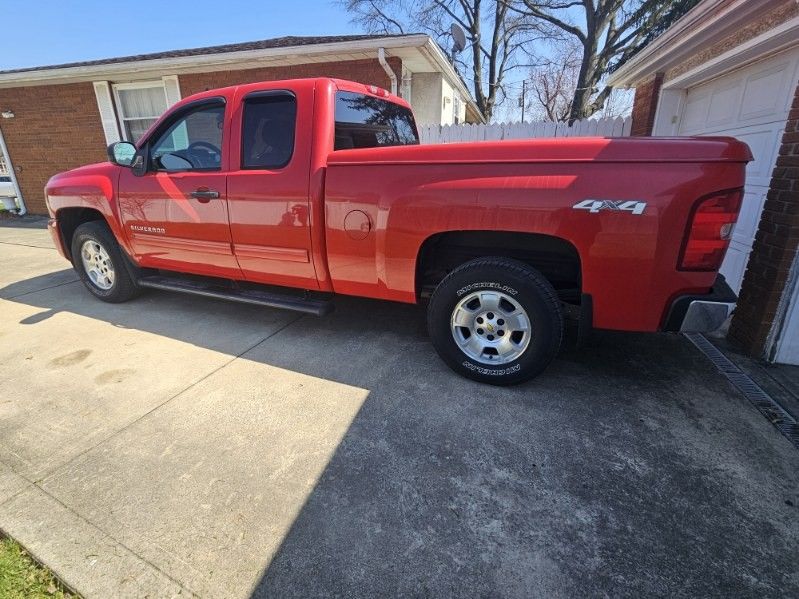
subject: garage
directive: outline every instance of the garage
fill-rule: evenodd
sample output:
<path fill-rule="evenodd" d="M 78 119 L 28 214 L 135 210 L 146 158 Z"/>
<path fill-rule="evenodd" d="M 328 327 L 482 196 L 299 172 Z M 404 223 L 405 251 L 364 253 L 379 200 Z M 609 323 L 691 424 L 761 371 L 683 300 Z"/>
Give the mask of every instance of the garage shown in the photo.
<path fill-rule="evenodd" d="M 742 209 L 721 271 L 740 298 L 729 328 L 728 339 L 746 354 L 770 362 L 799 364 L 799 263 L 796 258 L 799 238 L 799 4 L 794 0 L 702 0 L 653 42 L 609 77 L 611 86 L 635 88 L 632 135 L 733 136 L 749 144 L 755 160 L 747 166 L 747 180 Z"/>
<path fill-rule="evenodd" d="M 799 49 L 789 52 L 785 52 L 687 90 L 678 129 L 678 135 L 698 135 L 733 136 L 747 143 L 752 151 L 755 160 L 747 166 L 747 182 L 741 212 L 721 271 L 733 289 L 739 292 L 761 215 L 794 93 L 799 65 Z"/>

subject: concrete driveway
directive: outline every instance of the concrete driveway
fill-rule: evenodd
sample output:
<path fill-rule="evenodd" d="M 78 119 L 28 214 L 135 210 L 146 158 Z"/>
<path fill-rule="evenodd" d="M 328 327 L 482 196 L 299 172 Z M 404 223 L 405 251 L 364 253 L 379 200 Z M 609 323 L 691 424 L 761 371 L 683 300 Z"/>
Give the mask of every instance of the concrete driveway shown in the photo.
<path fill-rule="evenodd" d="M 341 298 L 333 315 L 323 319 L 154 291 L 124 305 L 107 305 L 92 298 L 52 248 L 45 230 L 0 224 L 0 527 L 87 597 L 486 596 L 527 597 L 606 596 L 799 596 L 799 453 L 682 337 L 598 333 L 591 348 L 569 349 L 536 382 L 508 389 L 484 387 L 455 376 L 438 360 L 425 335 L 423 312 L 417 307 Z"/>

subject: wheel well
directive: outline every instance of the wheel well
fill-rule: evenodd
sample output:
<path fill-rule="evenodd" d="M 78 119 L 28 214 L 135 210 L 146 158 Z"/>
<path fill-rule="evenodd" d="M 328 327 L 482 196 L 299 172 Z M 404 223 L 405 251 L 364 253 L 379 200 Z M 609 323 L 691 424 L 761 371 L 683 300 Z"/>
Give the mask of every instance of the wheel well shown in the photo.
<path fill-rule="evenodd" d="M 105 221 L 104 217 L 98 210 L 90 208 L 63 208 L 57 212 L 56 216 L 60 234 L 64 244 L 64 251 L 71 260 L 71 252 L 72 238 L 77 227 L 83 223 L 100 220 Z"/>
<path fill-rule="evenodd" d="M 458 231 L 435 234 L 424 241 L 417 257 L 416 279 L 417 295 L 427 296 L 447 274 L 465 262 L 479 257 L 494 256 L 513 258 L 528 264 L 543 274 L 553 286 L 562 300 L 571 303 L 579 303 L 581 291 L 581 267 L 579 254 L 574 245 L 564 239 L 548 235 L 529 233 L 485 231 Z"/>

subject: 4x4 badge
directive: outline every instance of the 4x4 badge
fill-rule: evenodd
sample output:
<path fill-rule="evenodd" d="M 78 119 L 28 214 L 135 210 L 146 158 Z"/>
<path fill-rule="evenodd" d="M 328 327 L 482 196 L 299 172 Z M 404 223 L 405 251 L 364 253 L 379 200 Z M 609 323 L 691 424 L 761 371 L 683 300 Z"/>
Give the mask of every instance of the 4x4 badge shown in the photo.
<path fill-rule="evenodd" d="M 623 201 L 604 200 L 592 199 L 586 199 L 574 205 L 573 209 L 587 210 L 592 213 L 597 213 L 602 210 L 619 211 L 626 211 L 630 212 L 634 215 L 642 215 L 646 207 L 646 202 L 633 200 Z"/>

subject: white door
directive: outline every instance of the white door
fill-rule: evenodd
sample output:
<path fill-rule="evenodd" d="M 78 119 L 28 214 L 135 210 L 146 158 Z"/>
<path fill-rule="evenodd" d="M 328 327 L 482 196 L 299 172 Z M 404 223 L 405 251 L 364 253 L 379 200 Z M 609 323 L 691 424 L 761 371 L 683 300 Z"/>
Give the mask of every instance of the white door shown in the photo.
<path fill-rule="evenodd" d="M 786 313 L 786 317 L 778 340 L 775 361 L 781 363 L 799 365 L 799 285 L 795 278 L 793 281 L 793 290 L 786 290 L 785 293 L 791 293 L 792 297 L 788 306 Z M 799 274 L 799 263 L 795 263 L 793 269 L 794 275 Z"/>
<path fill-rule="evenodd" d="M 735 137 L 749 144 L 755 160 L 747 166 L 746 185 L 741 212 L 735 228 L 729 250 L 721 269 L 732 289 L 739 291 L 760 218 L 790 106 L 799 75 L 799 49 L 794 49 L 758 62 L 721 77 L 688 89 L 683 105 L 679 126 L 679 135 L 722 135 Z"/>

